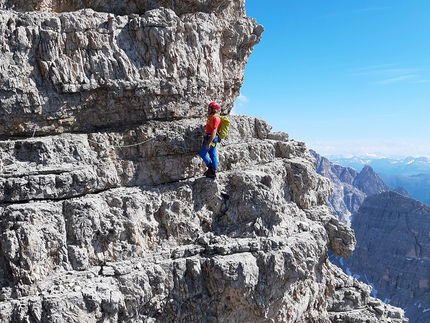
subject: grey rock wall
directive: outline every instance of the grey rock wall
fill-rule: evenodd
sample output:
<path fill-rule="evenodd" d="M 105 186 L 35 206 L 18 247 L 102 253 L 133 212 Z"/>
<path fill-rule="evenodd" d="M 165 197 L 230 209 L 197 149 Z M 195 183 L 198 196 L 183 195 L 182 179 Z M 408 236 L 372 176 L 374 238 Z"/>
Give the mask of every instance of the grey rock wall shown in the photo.
<path fill-rule="evenodd" d="M 430 207 L 418 201 L 391 191 L 367 197 L 351 223 L 357 237 L 357 247 L 352 256 L 343 260 L 343 265 L 356 277 L 363 281 L 370 283 L 374 286 L 373 295 L 395 306 L 405 308 L 407 316 L 411 322 L 421 323 L 429 321 L 430 315 L 427 310 L 430 306 L 430 301 L 428 295 L 430 286 L 428 275 L 430 246 L 428 237 L 430 213 Z"/>
<path fill-rule="evenodd" d="M 114 321 L 127 322 L 222 322 L 228 320 L 265 322 L 269 319 L 280 322 L 329 321 L 339 322 L 350 316 L 349 311 L 359 311 L 373 322 L 404 322 L 401 312 L 372 299 L 369 288 L 336 270 L 327 260 L 328 249 L 344 257 L 351 255 L 356 241 L 351 229 L 339 222 L 323 204 L 331 192 L 330 182 L 314 172 L 315 162 L 302 143 L 286 139 L 282 142 L 266 130 L 271 128 L 260 119 L 235 116 L 230 136 L 220 149 L 222 170 L 217 181 L 201 178 L 201 163 L 196 155 L 197 141 L 191 140 L 193 120 L 154 123 L 121 133 L 96 133 L 81 135 L 62 135 L 2 142 L 3 180 L 4 202 L 1 206 L 1 319 L 5 322 L 37 321 L 48 322 Z M 169 165 L 175 165 L 180 168 L 174 173 Z M 164 169 L 165 179 L 160 179 L 160 169 Z M 145 141 L 151 131 L 155 139 Z M 351 290 L 361 297 L 350 298 Z"/>
<path fill-rule="evenodd" d="M 66 1 L 56 0 L 44 0 L 40 1 L 32 0 L 0 0 L 0 8 L 6 10 L 12 10 L 21 12 L 38 11 L 58 13 L 76 11 L 82 9 L 92 9 L 96 11 L 112 13 L 119 15 L 137 14 L 141 15 L 150 10 L 162 7 L 174 10 L 178 16 L 188 13 L 202 12 L 207 13 L 215 12 L 219 15 L 227 14 L 235 14 L 245 15 L 244 6 L 244 1 L 220 0 L 140 0 L 129 0 L 119 1 L 113 0 L 109 1 L 97 0 L 70 0 Z"/>
<path fill-rule="evenodd" d="M 259 42 L 263 28 L 253 20 L 244 16 L 244 10 L 235 10 L 240 4 L 233 0 L 228 7 L 222 6 L 216 11 L 181 13 L 178 8 L 180 16 L 171 9 L 159 8 L 146 11 L 141 15 L 131 13 L 127 16 L 85 9 L 73 12 L 58 13 L 2 11 L 0 17 L 0 50 L 2 54 L 0 65 L 0 132 L 4 137 L 22 135 L 30 136 L 34 133 L 41 135 L 69 132 L 85 132 L 107 127 L 118 127 L 125 124 L 139 124 L 152 120 L 171 120 L 175 118 L 194 117 L 202 115 L 202 107 L 212 100 L 220 101 L 224 114 L 230 111 L 242 85 L 244 65 L 254 45 Z"/>

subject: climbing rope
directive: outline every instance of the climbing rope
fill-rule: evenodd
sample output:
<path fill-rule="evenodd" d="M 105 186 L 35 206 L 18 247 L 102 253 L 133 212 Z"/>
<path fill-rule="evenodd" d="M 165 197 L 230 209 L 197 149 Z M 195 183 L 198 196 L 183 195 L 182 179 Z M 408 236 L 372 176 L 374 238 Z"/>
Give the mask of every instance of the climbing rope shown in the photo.
<path fill-rule="evenodd" d="M 138 146 L 144 144 L 148 142 L 156 139 L 158 137 L 153 137 L 151 138 L 150 138 L 141 142 L 135 143 L 136 144 L 122 145 L 114 145 L 111 147 L 118 148 L 126 148 Z M 193 138 L 189 136 L 185 135 L 184 137 L 190 139 L 191 141 L 198 142 L 202 142 L 203 135 L 198 138 Z M 102 145 L 102 143 L 92 140 L 88 139 L 86 139 L 90 142 L 98 145 Z"/>
<path fill-rule="evenodd" d="M 144 144 L 152 140 L 156 139 L 156 137 L 153 137 L 141 142 L 133 144 L 127 145 L 114 145 L 111 147 L 118 148 L 125 148 L 137 146 Z M 98 145 L 102 145 L 103 144 L 89 139 L 88 140 L 88 141 L 94 143 Z"/>

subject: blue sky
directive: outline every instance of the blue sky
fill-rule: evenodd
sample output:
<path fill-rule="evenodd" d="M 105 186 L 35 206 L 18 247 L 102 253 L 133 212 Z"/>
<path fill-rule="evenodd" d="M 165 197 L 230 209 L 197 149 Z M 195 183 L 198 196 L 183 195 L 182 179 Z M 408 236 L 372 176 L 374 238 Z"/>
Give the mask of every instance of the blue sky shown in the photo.
<path fill-rule="evenodd" d="M 245 68 L 245 82 L 232 113 L 262 117 L 273 126 L 273 131 L 285 131 L 294 139 L 306 142 L 307 146 L 324 156 L 373 154 L 389 156 L 430 156 L 430 0 L 401 0 L 327 0 L 246 0 L 247 16 L 255 18 L 265 28 L 262 41 L 256 45 Z"/>

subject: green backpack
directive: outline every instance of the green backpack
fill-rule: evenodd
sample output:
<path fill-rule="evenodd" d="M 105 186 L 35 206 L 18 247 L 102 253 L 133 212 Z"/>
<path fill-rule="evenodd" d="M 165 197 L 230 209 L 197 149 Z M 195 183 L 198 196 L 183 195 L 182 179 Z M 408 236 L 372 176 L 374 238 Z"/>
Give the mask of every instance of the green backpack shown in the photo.
<path fill-rule="evenodd" d="M 226 138 L 227 135 L 229 130 L 230 125 L 230 121 L 228 117 L 229 116 L 220 116 L 221 122 L 220 129 L 219 127 L 218 134 L 220 139 L 222 139 Z"/>

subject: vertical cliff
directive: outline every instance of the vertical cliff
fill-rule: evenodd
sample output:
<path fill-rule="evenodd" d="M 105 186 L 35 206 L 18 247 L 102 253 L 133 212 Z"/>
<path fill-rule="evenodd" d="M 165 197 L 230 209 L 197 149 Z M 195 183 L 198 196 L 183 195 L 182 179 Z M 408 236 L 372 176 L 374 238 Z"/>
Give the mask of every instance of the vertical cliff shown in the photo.
<path fill-rule="evenodd" d="M 429 322 L 430 314 L 428 310 L 430 303 L 428 295 L 430 287 L 428 273 L 430 254 L 430 249 L 428 236 L 430 215 L 430 207 L 418 201 L 391 191 L 367 197 L 351 223 L 358 241 L 357 246 L 352 257 L 344 259 L 342 263 L 347 270 L 356 277 L 374 286 L 373 295 L 389 303 L 406 309 L 407 315 L 413 323 Z"/>
<path fill-rule="evenodd" d="M 271 133 L 271 127 L 262 119 L 231 115 L 232 125 L 228 139 L 220 147 L 221 169 L 216 181 L 201 177 L 203 166 L 197 154 L 201 141 L 201 128 L 207 103 L 215 99 L 221 102 L 223 113 L 229 113 L 242 84 L 244 67 L 254 45 L 260 40 L 263 28 L 245 15 L 243 1 L 224 1 L 69 1 L 1 1 L 1 59 L 0 152 L 0 228 L 0 321 L 8 322 L 406 322 L 402 311 L 370 297 L 370 287 L 347 276 L 329 262 L 326 255 L 329 250 L 343 257 L 350 256 L 356 244 L 352 230 L 338 221 L 324 205 L 332 191 L 329 181 L 315 172 L 315 160 L 304 144 L 290 139 L 286 133 Z"/>

